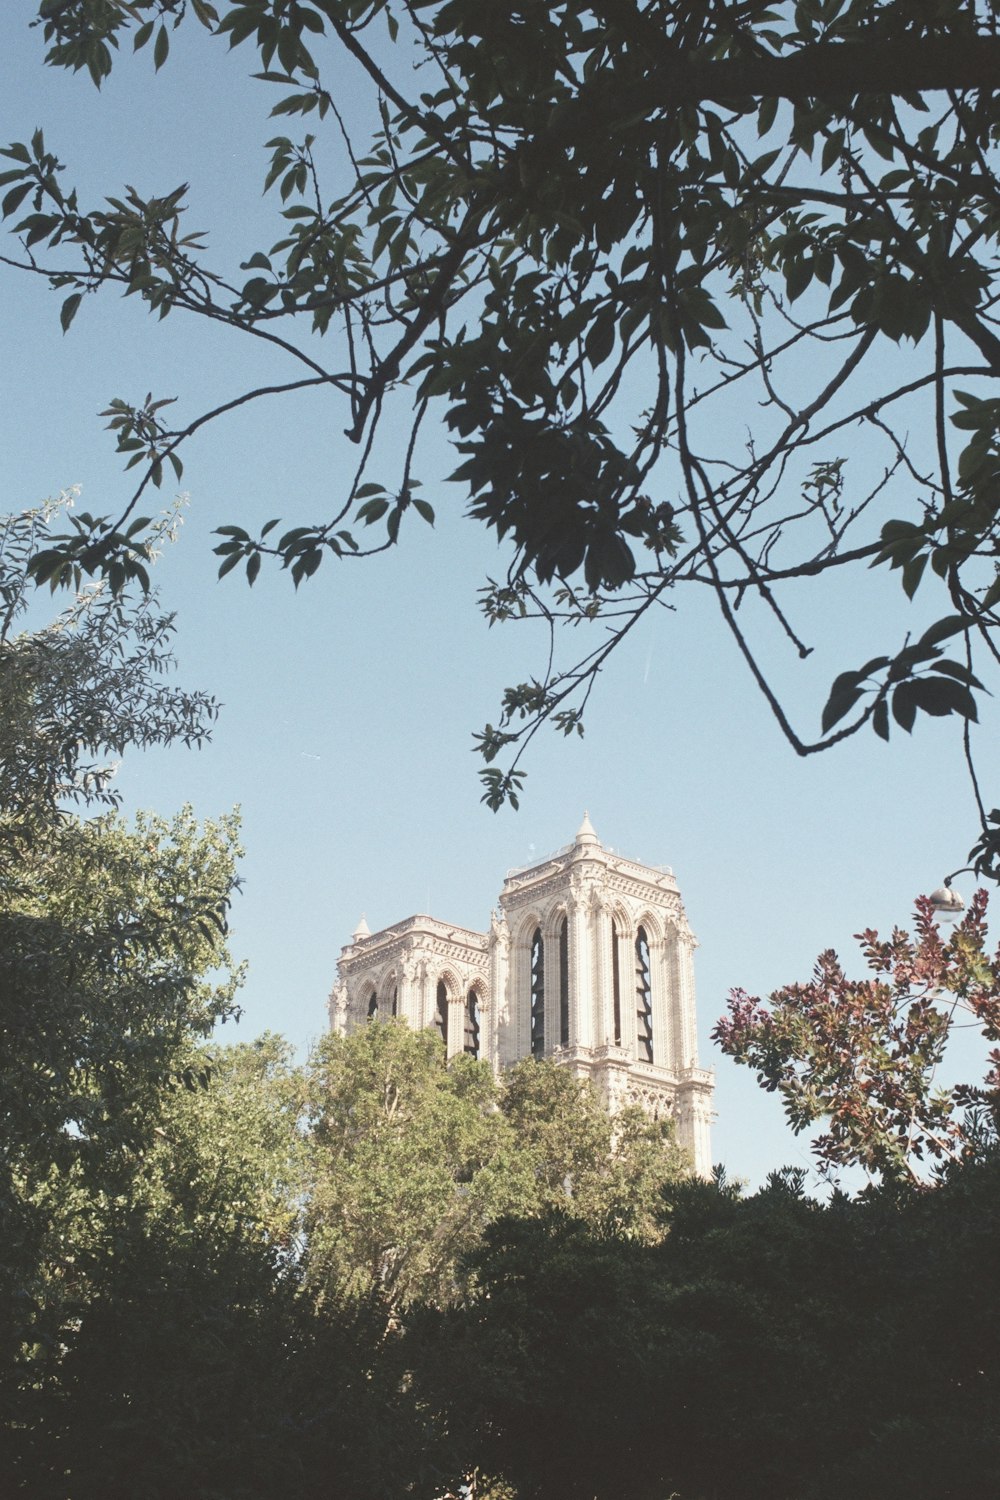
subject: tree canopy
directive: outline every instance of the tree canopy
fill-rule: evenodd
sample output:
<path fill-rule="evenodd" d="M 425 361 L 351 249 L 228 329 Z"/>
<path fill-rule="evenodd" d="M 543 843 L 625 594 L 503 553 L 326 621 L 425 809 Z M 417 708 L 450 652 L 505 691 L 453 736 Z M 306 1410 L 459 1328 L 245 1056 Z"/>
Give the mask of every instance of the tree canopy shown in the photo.
<path fill-rule="evenodd" d="M 414 1302 L 442 1307 L 466 1300 L 472 1291 L 467 1262 L 481 1244 L 486 1227 L 505 1217 L 534 1218 L 557 1211 L 601 1234 L 651 1241 L 662 1235 L 661 1193 L 668 1185 L 691 1169 L 669 1126 L 632 1107 L 614 1122 L 594 1089 L 550 1062 L 525 1060 L 498 1082 L 487 1063 L 460 1056 L 447 1062 L 440 1038 L 430 1030 L 413 1033 L 404 1022 L 372 1022 L 349 1037 L 331 1034 L 319 1043 L 309 1069 L 310 1177 L 305 1274 L 316 1298 L 372 1299 L 394 1324 Z"/>
<path fill-rule="evenodd" d="M 1000 1041 L 1000 953 L 987 952 L 986 891 L 978 891 L 961 925 L 944 941 L 929 898 L 917 898 L 914 936 L 897 927 L 886 941 L 870 928 L 858 936 L 867 965 L 875 978 L 850 981 L 832 949 L 820 955 L 809 983 L 788 985 L 770 996 L 767 1008 L 740 989 L 731 993 L 727 1013 L 712 1033 L 724 1053 L 756 1070 L 761 1087 L 781 1095 L 790 1125 L 797 1133 L 821 1121 L 827 1126 L 812 1148 L 826 1170 L 859 1165 L 875 1180 L 922 1182 L 928 1163 L 939 1173 L 943 1164 L 973 1158 L 996 1146 L 1000 1121 L 1000 1048 L 989 1049 L 983 1083 L 942 1086 L 939 1071 L 954 1027 L 975 1027 L 987 1043 Z"/>
<path fill-rule="evenodd" d="M 220 527 L 221 572 L 244 565 L 250 582 L 270 554 L 302 581 L 330 557 L 353 558 L 395 543 L 405 516 L 434 517 L 419 489 L 421 427 L 433 416 L 451 433 L 470 512 L 512 545 L 511 568 L 481 595 L 491 622 L 536 616 L 556 627 L 599 620 L 608 626 L 575 662 L 555 653 L 537 676 L 508 689 L 498 718 L 477 736 L 489 805 L 518 798 L 521 750 L 543 722 L 576 734 L 597 672 L 642 616 L 707 590 L 790 746 L 809 756 L 863 729 L 911 732 L 919 714 L 961 718 L 970 772 L 978 697 L 996 660 L 995 493 L 1000 409 L 990 390 L 1000 359 L 996 315 L 996 18 L 986 0 L 811 0 L 719 6 L 704 0 L 480 6 L 464 0 L 42 0 L 38 13 L 52 64 L 106 78 L 126 41 L 162 67 L 181 23 L 250 53 L 287 134 L 272 136 L 265 185 L 277 202 L 276 238 L 248 249 L 240 267 L 216 265 L 184 222 L 185 188 L 151 196 L 114 186 L 96 208 L 81 202 L 43 131 L 6 148 L 2 209 L 20 243 L 4 261 L 48 278 L 60 295 L 63 327 L 102 292 L 135 294 L 160 318 L 176 311 L 211 320 L 288 358 L 288 378 L 175 418 L 167 396 L 114 400 L 105 415 L 135 482 L 115 515 L 85 518 L 35 565 L 41 580 L 101 569 L 120 584 L 141 565 L 141 501 L 180 461 L 186 438 L 236 406 L 304 387 L 322 388 L 357 457 L 330 511 L 306 524 Z M 904 595 L 919 596 L 920 627 L 872 643 L 867 662 L 844 661 L 815 729 L 779 693 L 767 642 L 773 626 L 794 657 L 807 658 L 816 625 L 790 585 L 872 566 L 896 572 Z M 998 826 L 972 775 L 981 825 L 973 862 L 995 874 Z M 371 139 L 343 107 L 345 83 L 368 91 Z"/>

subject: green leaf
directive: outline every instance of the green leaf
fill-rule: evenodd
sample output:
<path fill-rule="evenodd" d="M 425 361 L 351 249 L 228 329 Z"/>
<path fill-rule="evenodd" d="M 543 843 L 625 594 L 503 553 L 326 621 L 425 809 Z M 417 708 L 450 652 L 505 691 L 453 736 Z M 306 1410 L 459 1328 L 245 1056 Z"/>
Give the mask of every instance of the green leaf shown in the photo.
<path fill-rule="evenodd" d="M 928 561 L 927 553 L 921 553 L 904 564 L 902 570 L 902 582 L 904 590 L 908 598 L 912 599 L 919 585 Z"/>
<path fill-rule="evenodd" d="M 789 301 L 794 302 L 808 287 L 813 278 L 814 267 L 812 257 L 804 255 L 793 260 L 786 262 L 785 271 L 786 289 Z"/>
<path fill-rule="evenodd" d="M 843 674 L 834 684 L 821 716 L 821 729 L 824 734 L 829 732 L 842 718 L 846 716 L 863 695 L 863 688 L 858 685 L 858 674 L 854 673 Z"/>
<path fill-rule="evenodd" d="M 872 717 L 872 723 L 875 733 L 886 742 L 890 739 L 888 716 L 888 707 L 884 697 L 876 703 Z"/>
<path fill-rule="evenodd" d="M 167 60 L 170 44 L 168 31 L 165 24 L 161 24 L 154 45 L 154 68 L 158 71 Z"/>
<path fill-rule="evenodd" d="M 76 292 L 66 298 L 62 305 L 60 312 L 60 321 L 63 333 L 67 332 L 79 307 L 82 300 L 82 293 Z"/>
<path fill-rule="evenodd" d="M 760 103 L 757 116 L 757 136 L 762 137 L 769 133 L 774 123 L 780 101 L 777 96 L 764 98 Z"/>
<path fill-rule="evenodd" d="M 971 669 L 964 664 L 945 659 L 932 663 L 930 670 L 946 675 L 983 691 L 987 691 L 981 681 L 972 673 Z"/>
<path fill-rule="evenodd" d="M 939 620 L 930 626 L 920 638 L 919 644 L 929 646 L 938 644 L 942 641 L 962 631 L 968 623 L 962 615 L 950 615 Z"/>
<path fill-rule="evenodd" d="M 615 323 L 613 315 L 609 310 L 603 310 L 594 319 L 584 341 L 587 359 L 595 369 L 608 358 L 613 350 L 615 337 Z"/>
<path fill-rule="evenodd" d="M 0 206 L 3 217 L 7 217 L 15 212 L 33 187 L 33 183 L 29 180 L 10 190 L 4 197 Z"/>
<path fill-rule="evenodd" d="M 915 718 L 917 706 L 917 701 L 913 690 L 918 686 L 918 680 L 910 679 L 900 684 L 894 691 L 892 695 L 892 711 L 894 719 L 907 733 L 911 733 Z"/>
<path fill-rule="evenodd" d="M 973 722 L 978 721 L 978 710 L 975 700 L 967 687 L 956 681 L 948 678 L 931 678 L 926 676 L 915 679 L 908 684 L 918 707 L 930 716 L 942 717 L 955 713 Z"/>
<path fill-rule="evenodd" d="M 357 513 L 357 520 L 363 520 L 365 525 L 371 525 L 378 521 L 389 510 L 390 501 L 384 497 L 369 500 L 360 507 Z"/>

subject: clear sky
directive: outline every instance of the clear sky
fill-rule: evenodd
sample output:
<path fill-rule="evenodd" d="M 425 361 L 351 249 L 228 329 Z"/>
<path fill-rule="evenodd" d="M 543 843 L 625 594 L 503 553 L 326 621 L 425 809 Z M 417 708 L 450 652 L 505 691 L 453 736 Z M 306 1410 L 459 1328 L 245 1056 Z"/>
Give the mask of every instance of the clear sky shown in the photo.
<path fill-rule="evenodd" d="M 870 735 L 800 762 L 781 738 L 706 598 L 647 620 L 601 678 L 582 741 L 536 738 L 520 813 L 483 808 L 470 734 L 497 715 L 502 688 L 539 670 L 543 643 L 529 625 L 488 629 L 475 607 L 477 589 L 506 565 L 489 534 L 463 517 L 461 489 L 441 482 L 453 460 L 433 432 L 421 475 L 439 518 L 433 531 L 414 518 L 391 555 L 339 567 L 328 562 L 296 595 L 287 576 L 265 566 L 252 593 L 238 572 L 218 583 L 209 532 L 226 521 L 253 529 L 274 515 L 291 525 L 318 519 L 349 485 L 354 454 L 342 436 L 343 412 L 308 394 L 249 408 L 207 429 L 185 451 L 184 487 L 191 498 L 181 539 L 155 570 L 163 603 L 176 612 L 179 681 L 211 692 L 225 705 L 211 747 L 131 756 L 119 774 L 125 805 L 167 813 L 187 801 L 204 817 L 241 805 L 244 822 L 244 890 L 234 912 L 234 950 L 250 962 L 242 1035 L 276 1029 L 304 1049 L 322 1030 L 339 951 L 364 912 L 372 930 L 419 911 L 485 929 L 507 868 L 540 859 L 572 838 L 586 808 L 603 843 L 632 858 L 673 866 L 696 935 L 702 1062 L 718 1071 L 714 1157 L 753 1183 L 782 1163 L 808 1164 L 808 1146 L 787 1133 L 778 1103 L 711 1047 L 708 1034 L 733 985 L 758 994 L 808 976 L 818 951 L 834 946 L 854 970 L 852 933 L 908 923 L 913 898 L 964 862 L 975 824 L 956 721 L 925 722 L 887 747 Z M 26 139 L 39 124 L 89 204 L 131 182 L 145 195 L 192 182 L 190 221 L 230 263 L 278 237 L 261 194 L 273 95 L 244 77 L 255 60 L 206 41 L 195 27 L 159 76 L 148 52 L 123 59 L 99 95 L 87 78 L 43 69 L 41 33 L 26 29 L 34 5 L 18 0 L 5 18 L 0 56 L 0 140 Z M 127 489 L 98 413 L 113 396 L 177 395 L 188 417 L 268 376 L 270 367 L 253 346 L 175 315 L 159 324 L 134 300 L 86 299 L 68 335 L 59 332 L 59 300 L 41 281 L 1 271 L 3 506 L 15 510 L 76 484 L 86 510 L 112 512 Z M 799 585 L 786 600 L 817 649 L 807 664 L 771 653 L 801 728 L 814 734 L 832 676 L 897 643 L 909 624 L 901 592 L 882 570 L 844 589 L 833 583 Z M 342 107 L 360 106 L 360 78 L 344 68 Z"/>

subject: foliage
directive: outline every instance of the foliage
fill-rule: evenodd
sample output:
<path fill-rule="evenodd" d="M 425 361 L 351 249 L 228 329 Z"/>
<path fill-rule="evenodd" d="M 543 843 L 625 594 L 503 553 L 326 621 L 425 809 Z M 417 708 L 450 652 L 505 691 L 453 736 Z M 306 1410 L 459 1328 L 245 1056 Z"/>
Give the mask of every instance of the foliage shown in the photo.
<path fill-rule="evenodd" d="M 525 1059 L 512 1068 L 505 1078 L 499 1106 L 514 1130 L 519 1160 L 533 1176 L 532 1211 L 534 1215 L 563 1214 L 584 1222 L 593 1232 L 651 1242 L 663 1234 L 662 1197 L 664 1186 L 687 1174 L 690 1166 L 667 1121 L 652 1121 L 639 1106 L 628 1105 L 612 1117 L 596 1091 L 573 1076 L 569 1070 L 535 1059 Z"/>
<path fill-rule="evenodd" d="M 332 1035 L 320 1042 L 311 1070 L 312 1181 L 308 1192 L 306 1277 L 320 1301 L 330 1294 L 377 1301 L 393 1325 L 413 1302 L 447 1306 L 471 1295 L 467 1264 L 488 1225 L 504 1217 L 529 1218 L 548 1213 L 554 1206 L 598 1232 L 651 1239 L 663 1232 L 658 1213 L 662 1187 L 688 1169 L 667 1128 L 626 1113 L 618 1132 L 593 1089 L 551 1063 L 529 1062 L 517 1066 L 498 1087 L 488 1064 L 460 1056 L 447 1061 L 440 1040 L 431 1031 L 413 1032 L 401 1021 L 373 1022 L 348 1037 Z"/>
<path fill-rule="evenodd" d="M 595 647 L 508 690 L 498 720 L 477 735 L 489 804 L 517 799 L 520 751 L 543 722 L 576 734 L 597 672 L 641 617 L 688 591 L 709 590 L 781 732 L 799 755 L 816 753 L 869 725 L 882 739 L 928 715 L 973 723 L 986 669 L 996 660 L 996 480 L 1000 407 L 988 385 L 1000 368 L 995 312 L 997 207 L 995 74 L 1000 44 L 990 0 L 808 0 L 716 6 L 701 0 L 566 0 L 498 7 L 453 0 L 190 0 L 42 0 L 38 13 L 51 64 L 106 78 L 126 37 L 160 69 L 181 23 L 252 53 L 287 135 L 272 136 L 265 182 L 279 213 L 274 243 L 249 248 L 238 271 L 209 261 L 200 234 L 184 231 L 185 189 L 117 192 L 95 208 L 82 203 L 42 133 L 7 147 L 1 210 L 21 243 L 5 262 L 47 277 L 60 296 L 63 329 L 108 290 L 136 296 L 160 319 L 179 309 L 263 342 L 290 364 L 285 379 L 179 418 L 165 398 L 115 399 L 104 414 L 137 485 L 117 517 L 90 518 L 35 564 L 39 578 L 66 579 L 75 568 L 138 577 L 136 508 L 195 431 L 238 405 L 313 386 L 340 405 L 359 459 L 329 513 L 304 524 L 220 527 L 221 572 L 244 565 L 250 582 L 271 554 L 301 582 L 331 556 L 349 558 L 394 544 L 408 515 L 434 519 L 415 478 L 424 415 L 441 405 L 472 514 L 513 545 L 514 562 L 482 595 L 487 618 L 609 623 Z M 818 735 L 795 727 L 758 647 L 769 616 L 796 655 L 812 649 L 792 616 L 792 583 L 872 565 L 896 571 L 907 598 L 936 589 L 929 628 L 878 642 L 865 665 L 847 663 L 830 690 Z M 344 73 L 368 90 L 371 141 L 356 145 L 338 105 Z M 405 413 L 412 429 L 393 475 L 368 471 L 384 460 L 375 434 Z M 977 868 L 996 874 L 998 830 L 981 801 Z"/>
<path fill-rule="evenodd" d="M 243 1494 L 255 1469 L 277 1474 L 268 1443 L 281 1451 L 281 1422 L 273 1416 L 274 1385 L 286 1345 L 301 1342 L 292 1258 L 297 1232 L 301 1139 L 296 1129 L 297 1098 L 284 1044 L 267 1037 L 251 1047 L 209 1048 L 188 1043 L 178 1052 L 174 1078 L 146 1102 L 144 1145 L 120 1163 L 115 1183 L 98 1180 L 80 1163 L 47 1175 L 34 1192 L 47 1226 L 38 1259 L 45 1305 L 34 1316 L 35 1351 L 21 1380 L 16 1409 L 22 1434 L 11 1441 L 13 1470 L 31 1495 L 63 1494 L 70 1474 L 73 1498 L 132 1492 L 167 1497 L 178 1492 Z"/>
<path fill-rule="evenodd" d="M 1000 1049 L 990 1051 L 985 1086 L 935 1087 L 935 1080 L 957 1012 L 969 1017 L 988 1041 L 1000 1042 L 1000 952 L 991 957 L 986 950 L 986 892 L 979 891 L 952 937 L 943 942 L 929 898 L 917 898 L 914 938 L 898 927 L 887 942 L 871 929 L 857 935 L 873 979 L 849 981 L 832 950 L 820 955 L 810 984 L 788 986 L 770 995 L 768 1009 L 739 989 L 730 994 L 728 1015 L 717 1024 L 712 1036 L 728 1056 L 756 1069 L 763 1088 L 781 1094 L 790 1125 L 797 1133 L 824 1119 L 828 1125 L 812 1148 L 826 1168 L 856 1164 L 880 1178 L 919 1177 L 919 1164 L 959 1159 L 996 1144 L 1000 1105 Z"/>
<path fill-rule="evenodd" d="M 992 1245 L 1000 1203 L 996 1159 L 957 1170 L 945 1185 L 923 1195 L 886 1190 L 853 1202 L 839 1195 L 825 1206 L 803 1195 L 801 1172 L 775 1173 L 762 1191 L 746 1198 L 723 1182 L 677 1184 L 670 1192 L 671 1232 L 657 1245 L 600 1238 L 560 1218 L 496 1226 L 476 1260 L 481 1294 L 471 1306 L 436 1315 L 412 1334 L 412 1359 L 430 1397 L 448 1409 L 455 1449 L 512 1482 L 521 1500 L 557 1494 L 569 1500 L 660 1500 L 670 1495 L 758 1500 L 838 1500 L 845 1494 L 964 1496 L 990 1496 L 1000 1444 L 995 1405 L 1000 1291 Z"/>
<path fill-rule="evenodd" d="M 230 819 L 200 830 L 188 812 L 169 823 L 145 816 L 131 830 L 110 816 L 89 822 L 61 821 L 21 859 L 16 888 L 5 891 L 0 904 L 0 1027 L 3 1035 L 0 1099 L 4 1143 L 0 1149 L 1 1278 L 5 1311 L 0 1345 L 6 1376 L 31 1384 L 61 1363 L 70 1328 L 79 1327 L 103 1246 L 120 1248 L 118 1221 L 134 1213 L 134 1192 L 157 1140 L 165 1090 L 204 1087 L 208 1076 L 203 1062 L 195 1068 L 186 1051 L 190 1041 L 236 1013 L 237 972 L 226 974 L 225 915 L 232 889 L 236 830 Z"/>
<path fill-rule="evenodd" d="M 174 661 L 169 650 L 174 616 L 159 613 L 155 595 L 147 592 L 136 601 L 105 586 L 86 590 L 50 624 L 37 631 L 18 630 L 33 591 L 31 576 L 54 524 L 72 514 L 73 496 L 68 494 L 37 509 L 0 518 L 0 873 L 10 878 L 4 862 L 18 854 L 36 821 L 50 822 L 54 811 L 68 803 L 115 805 L 114 761 L 127 747 L 182 742 L 189 746 L 203 743 L 217 710 L 207 694 L 186 692 L 164 680 Z M 167 516 L 153 525 L 141 553 L 148 565 L 158 544 L 171 537 L 173 517 Z M 86 518 L 72 515 L 72 524 L 83 528 Z"/>
<path fill-rule="evenodd" d="M 54 624 L 35 632 L 14 631 L 27 605 L 29 566 L 42 547 L 51 507 L 0 522 L 0 589 L 5 611 L 0 639 L 0 1053 L 0 1393 L 13 1422 L 4 1430 L 4 1458 L 26 1493 L 66 1493 L 67 1430 L 79 1348 L 92 1348 L 82 1385 L 99 1391 L 91 1338 L 109 1311 L 102 1298 L 133 1297 L 125 1282 L 145 1266 L 150 1295 L 184 1251 L 177 1221 L 165 1235 L 163 1156 L 190 1097 L 207 1089 L 212 1064 L 195 1046 L 219 1022 L 236 1017 L 240 975 L 226 948 L 228 910 L 237 884 L 238 822 L 234 815 L 200 827 L 188 809 L 170 820 L 141 814 L 130 827 L 110 811 L 85 819 L 68 807 L 114 805 L 113 769 L 97 758 L 137 744 L 202 741 L 215 708 L 203 695 L 186 694 L 164 683 L 171 621 L 157 614 L 155 595 L 145 594 L 135 603 L 103 586 L 86 592 Z M 183 1185 L 190 1201 L 198 1197 L 199 1179 L 190 1156 Z M 93 1442 L 94 1428 L 83 1422 L 83 1436 Z"/>
<path fill-rule="evenodd" d="M 392 1317 L 417 1297 L 448 1302 L 461 1293 L 458 1258 L 475 1243 L 486 1221 L 517 1207 L 527 1192 L 526 1175 L 515 1154 L 513 1139 L 496 1113 L 496 1088 L 489 1065 L 461 1057 L 446 1067 L 443 1047 L 431 1032 L 411 1032 L 403 1022 L 374 1022 L 348 1038 L 330 1034 L 319 1043 L 311 1073 L 313 1168 L 308 1214 L 308 1275 L 321 1298 L 326 1287 L 356 1297 L 381 1299 Z"/>

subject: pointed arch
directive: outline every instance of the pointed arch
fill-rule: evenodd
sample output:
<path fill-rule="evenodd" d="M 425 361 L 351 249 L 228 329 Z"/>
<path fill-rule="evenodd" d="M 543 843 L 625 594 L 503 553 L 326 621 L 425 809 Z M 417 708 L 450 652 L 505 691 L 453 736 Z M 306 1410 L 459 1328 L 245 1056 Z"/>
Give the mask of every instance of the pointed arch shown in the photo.
<path fill-rule="evenodd" d="M 568 918 L 568 908 L 565 901 L 559 900 L 548 909 L 543 919 L 540 919 L 536 925 L 541 926 L 544 938 L 548 941 L 556 941 L 563 922 Z"/>
<path fill-rule="evenodd" d="M 648 943 L 652 944 L 660 940 L 663 935 L 663 925 L 661 916 L 647 907 L 638 917 L 635 924 L 636 931 L 641 926 L 645 931 Z"/>
<path fill-rule="evenodd" d="M 517 927 L 513 935 L 515 943 L 526 948 L 530 947 L 535 931 L 541 929 L 544 920 L 540 912 L 533 908 L 518 920 Z"/>
<path fill-rule="evenodd" d="M 462 992 L 463 986 L 455 970 L 449 966 L 438 970 L 437 982 L 444 984 L 450 1001 L 456 999 Z"/>
<path fill-rule="evenodd" d="M 368 1023 L 378 1015 L 378 997 L 376 987 L 372 981 L 367 981 L 361 986 L 358 999 L 358 1012 L 364 1019 Z"/>

